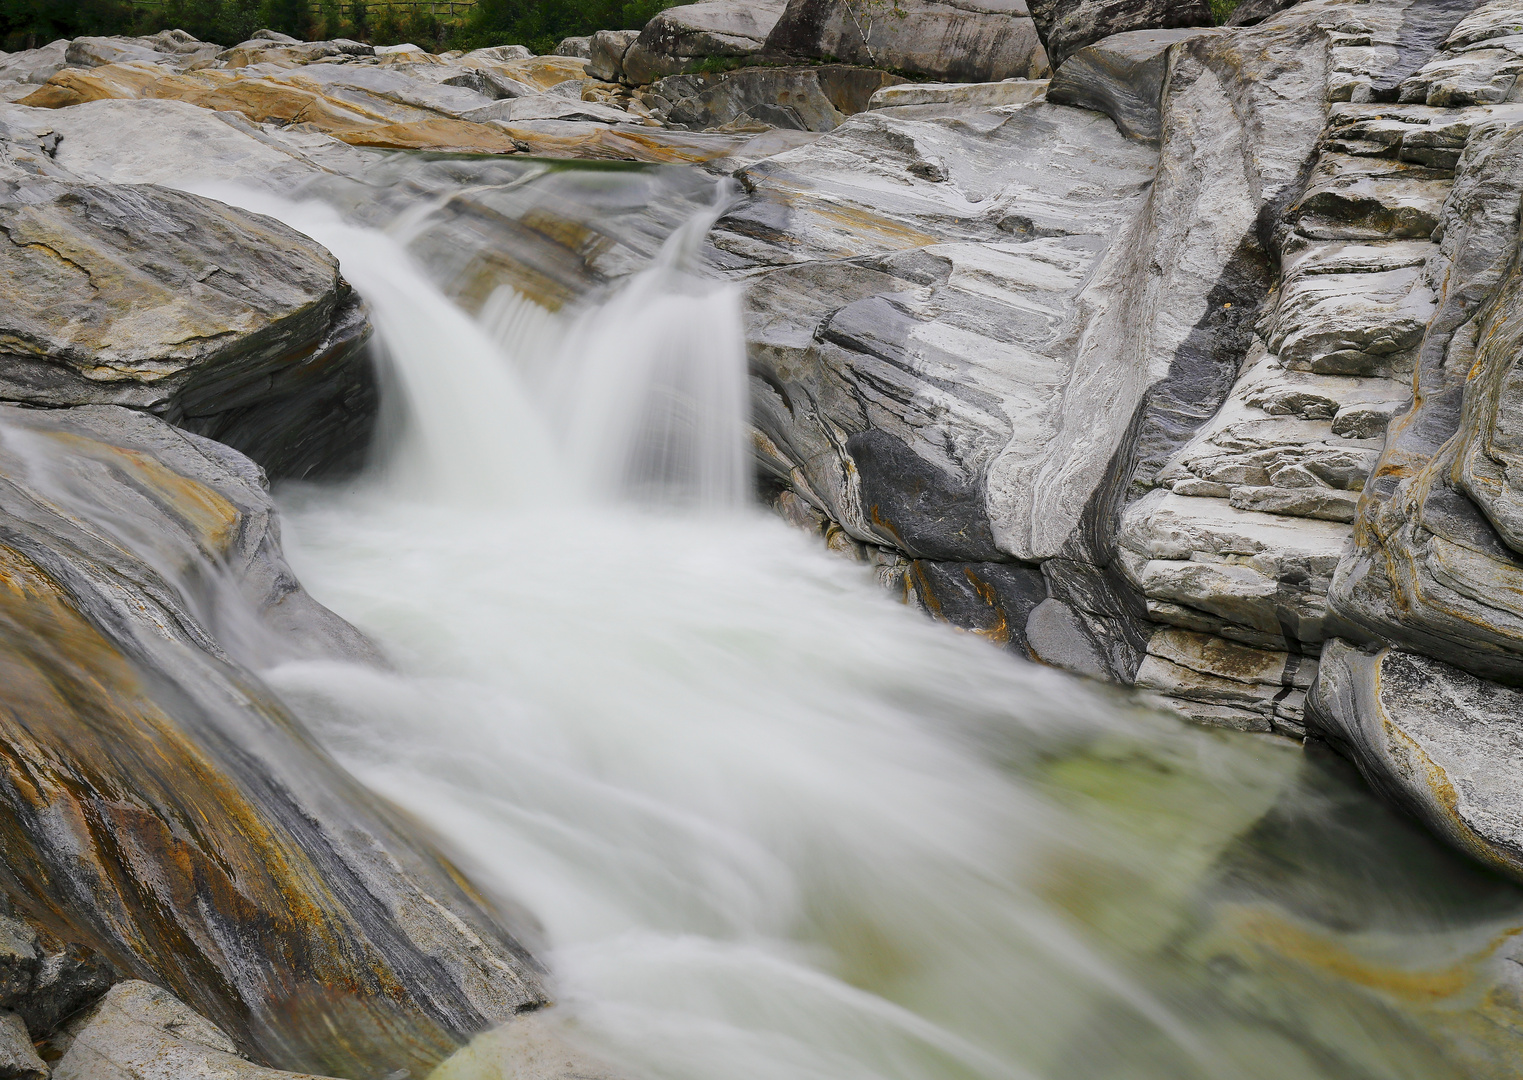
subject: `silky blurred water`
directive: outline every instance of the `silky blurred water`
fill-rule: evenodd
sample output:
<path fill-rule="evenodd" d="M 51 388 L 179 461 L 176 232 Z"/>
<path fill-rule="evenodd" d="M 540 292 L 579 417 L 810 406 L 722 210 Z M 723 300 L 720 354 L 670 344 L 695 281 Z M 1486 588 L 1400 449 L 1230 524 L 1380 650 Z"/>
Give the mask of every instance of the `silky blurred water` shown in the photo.
<path fill-rule="evenodd" d="M 384 648 L 393 669 L 287 662 L 266 676 L 358 776 L 439 830 L 477 881 L 521 902 L 539 918 L 564 1034 L 632 1076 L 679 1080 L 951 1080 L 965 1078 L 1399 1078 L 1515 1075 L 1518 1057 L 1513 944 L 1523 903 L 1518 890 L 1452 855 L 1370 797 L 1343 763 L 1286 741 L 1185 727 L 1115 692 L 1017 658 L 894 603 L 866 572 L 747 504 L 744 349 L 736 292 L 693 273 L 691 254 L 711 218 L 700 216 L 634 281 L 553 316 L 512 293 L 498 293 L 474 322 L 441 296 L 394 236 L 346 225 L 331 210 L 257 202 L 328 246 L 373 307 L 388 366 L 385 448 L 371 472 L 345 485 L 283 490 L 287 552 L 305 585 Z M 438 1080 L 522 1076 L 502 1041 L 489 1036 L 441 1069 Z"/>

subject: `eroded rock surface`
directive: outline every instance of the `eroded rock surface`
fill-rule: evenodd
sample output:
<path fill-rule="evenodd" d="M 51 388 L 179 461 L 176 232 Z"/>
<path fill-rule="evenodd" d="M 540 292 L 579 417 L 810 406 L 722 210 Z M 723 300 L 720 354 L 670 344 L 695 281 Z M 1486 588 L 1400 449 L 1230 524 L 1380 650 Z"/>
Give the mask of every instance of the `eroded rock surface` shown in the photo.
<path fill-rule="evenodd" d="M 262 476 L 247 457 L 140 412 L 107 405 L 43 410 L 0 406 L 0 717 L 7 754 L 0 772 L 0 884 L 26 914 L 65 940 L 87 946 L 121 973 L 162 984 L 228 1033 L 240 1049 L 281 1067 L 352 1076 L 402 1068 L 422 1073 L 471 1035 L 545 1001 L 540 968 L 507 929 L 510 917 L 474 892 L 419 827 L 367 793 L 319 750 L 251 672 L 284 656 L 372 658 L 359 633 L 308 598 L 284 565 Z"/>
<path fill-rule="evenodd" d="M 1029 0 L 1030 13 L 1053 68 L 1058 69 L 1078 50 L 1114 35 L 1141 30 L 1166 30 L 1187 27 L 1211 26 L 1214 20 L 1209 0 Z"/>
<path fill-rule="evenodd" d="M 840 0 L 791 0 L 766 43 L 767 52 L 818 59 L 834 59 L 957 82 L 988 82 L 1013 78 L 1044 79 L 1050 68 L 1024 0 L 898 0 L 890 5 L 850 5 Z"/>
<path fill-rule="evenodd" d="M 275 222 L 243 213 L 206 199 L 153 187 L 32 180 L 0 182 L 0 399 L 33 405 L 122 404 L 147 411 L 246 451 L 274 474 L 298 476 L 356 468 L 367 450 L 376 407 L 374 376 L 365 347 L 370 328 L 363 304 L 339 275 L 336 261 L 310 240 Z"/>

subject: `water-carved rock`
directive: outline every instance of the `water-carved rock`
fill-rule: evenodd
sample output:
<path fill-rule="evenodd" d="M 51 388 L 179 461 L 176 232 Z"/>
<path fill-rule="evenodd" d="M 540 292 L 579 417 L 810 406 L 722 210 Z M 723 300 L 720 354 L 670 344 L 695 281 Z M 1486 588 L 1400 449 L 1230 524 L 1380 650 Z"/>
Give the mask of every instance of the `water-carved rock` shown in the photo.
<path fill-rule="evenodd" d="M 892 3 L 849 4 L 841 0 L 789 0 L 787 9 L 766 42 L 767 52 L 820 59 L 830 58 L 957 82 L 990 82 L 1013 78 L 1044 79 L 1049 67 L 1024 0 L 896 0 Z"/>
<path fill-rule="evenodd" d="M 281 560 L 271 505 L 256 467 L 238 453 L 142 413 L 108 405 L 41 410 L 0 406 L 0 779 L 0 885 L 30 918 L 107 959 L 117 971 L 164 986 L 227 1032 L 240 1049 L 281 1067 L 359 1078 L 406 1068 L 419 1076 L 471 1035 L 545 1002 L 540 968 L 506 928 L 508 916 L 472 889 L 417 825 L 367 793 L 315 746 L 252 671 L 287 656 L 367 658 L 374 655 L 358 633 L 307 597 Z"/>
<path fill-rule="evenodd" d="M 153 187 L 75 184 L 40 180 L 0 186 L 0 311 L 0 399 L 47 407 L 106 402 L 152 411 L 171 421 L 244 450 L 276 475 L 305 475 L 356 467 L 366 451 L 375 410 L 375 381 L 365 346 L 370 330 L 363 305 L 339 276 L 336 260 L 305 238 L 279 224 L 194 196 Z"/>
<path fill-rule="evenodd" d="M 1053 68 L 1057 70 L 1078 50 L 1113 35 L 1140 30 L 1165 30 L 1186 27 L 1211 26 L 1214 22 L 1209 0 L 1029 0 L 1030 12 Z"/>

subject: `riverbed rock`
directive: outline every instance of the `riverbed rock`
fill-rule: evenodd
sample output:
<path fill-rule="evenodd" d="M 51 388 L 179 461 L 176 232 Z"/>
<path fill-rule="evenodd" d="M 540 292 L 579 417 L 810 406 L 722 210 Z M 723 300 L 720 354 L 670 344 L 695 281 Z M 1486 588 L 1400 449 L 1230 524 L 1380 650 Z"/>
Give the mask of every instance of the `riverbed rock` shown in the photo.
<path fill-rule="evenodd" d="M 1077 50 L 1055 75 L 1046 94 L 1050 102 L 1094 109 L 1110 116 L 1124 135 L 1157 144 L 1161 134 L 1164 83 L 1168 67 L 1168 51 L 1174 44 L 1214 30 L 1191 28 L 1170 30 L 1141 30 L 1117 34 Z"/>
<path fill-rule="evenodd" d="M 1188 27 L 1210 27 L 1214 21 L 1210 3 L 1206 0 L 1029 0 L 1030 13 L 1053 68 L 1057 70 L 1078 50 L 1114 35 L 1141 30 L 1167 30 Z"/>
<path fill-rule="evenodd" d="M 879 70 L 838 65 L 822 65 L 803 67 L 765 67 L 715 74 L 678 75 L 662 79 L 650 85 L 649 93 L 658 100 L 654 113 L 664 123 L 698 130 L 720 128 L 749 122 L 802 131 L 828 132 L 835 129 L 846 117 L 866 110 L 876 94 L 885 87 L 903 83 L 904 79 Z"/>
<path fill-rule="evenodd" d="M 1048 64 L 1024 0 L 897 0 L 893 5 L 854 7 L 840 0 L 792 0 L 766 42 L 767 52 L 820 59 L 833 59 L 956 82 L 994 82 L 1012 78 L 1040 79 L 1048 75 Z"/>
<path fill-rule="evenodd" d="M 624 77 L 624 57 L 640 35 L 640 30 L 604 30 L 596 32 L 589 40 L 589 45 L 587 74 L 592 78 L 613 82 L 621 81 Z"/>
<path fill-rule="evenodd" d="M 256 1065 L 239 1054 L 236 1044 L 223 1031 L 163 989 L 146 982 L 131 980 L 116 985 L 101 1001 L 70 1022 L 53 1044 L 67 1047 L 53 1069 L 55 1080 L 323 1080 L 306 1074 L 283 1072 Z"/>
<path fill-rule="evenodd" d="M 632 84 L 644 85 L 666 76 L 682 73 L 703 60 L 744 57 L 761 52 L 784 9 L 785 0 L 703 0 L 699 3 L 669 8 L 651 20 L 624 53 L 621 63 L 623 77 Z"/>
<path fill-rule="evenodd" d="M 93 403 L 119 404 L 154 412 L 179 425 L 244 449 L 276 476 L 300 476 L 356 468 L 366 453 L 375 413 L 375 376 L 365 347 L 370 328 L 363 304 L 339 275 L 337 263 L 327 252 L 285 226 L 200 197 L 153 187 L 32 180 L 0 185 L 0 224 L 9 242 L 0 248 L 0 294 L 4 294 L 0 399 L 48 407 Z"/>
<path fill-rule="evenodd" d="M 424 830 L 366 792 L 316 747 L 252 671 L 286 657 L 375 659 L 361 635 L 306 596 L 281 558 L 273 511 L 258 467 L 237 452 L 137 411 L 108 405 L 39 410 L 0 405 L 0 699 L 7 756 L 0 791 L 0 885 L 29 917 L 104 957 L 116 971 L 165 987 L 229 1034 L 239 1049 L 276 1066 L 329 1074 L 370 1075 L 404 1068 L 421 1074 L 470 1036 L 545 1001 L 540 968 L 507 927 L 527 925 L 473 891 Z"/>
<path fill-rule="evenodd" d="M 23 83 L 43 83 L 69 64 L 65 56 L 70 43 L 67 39 L 61 39 L 38 48 L 0 55 L 0 80 L 12 80 Z"/>
<path fill-rule="evenodd" d="M 1321 673 L 1313 694 L 1311 717 L 1315 729 L 1353 759 L 1373 786 L 1403 806 L 1458 847 L 1512 875 L 1523 875 L 1523 820 L 1516 795 L 1520 781 L 1517 745 L 1523 726 L 1523 691 L 1494 684 L 1432 658 L 1394 648 L 1363 648 L 1338 640 L 1324 650 Z"/>

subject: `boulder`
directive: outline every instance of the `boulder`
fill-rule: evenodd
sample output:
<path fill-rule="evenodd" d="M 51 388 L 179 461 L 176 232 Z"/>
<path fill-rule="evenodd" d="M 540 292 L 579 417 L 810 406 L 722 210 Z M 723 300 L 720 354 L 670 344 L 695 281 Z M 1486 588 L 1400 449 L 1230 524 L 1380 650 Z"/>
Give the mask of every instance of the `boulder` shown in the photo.
<path fill-rule="evenodd" d="M 41 1038 L 103 993 L 119 978 L 108 962 L 88 948 L 65 942 L 46 929 L 22 917 L 8 901 L 0 896 L 0 1019 L 9 1028 L 13 1018 L 20 1023 L 21 1033 Z M 0 1043 L 8 1036 L 0 1031 Z M 7 1068 L 0 1060 L 0 1073 Z"/>
<path fill-rule="evenodd" d="M 1344 641 L 1334 641 L 1324 650 L 1320 675 L 1313 690 L 1309 715 L 1313 729 L 1354 760 L 1373 787 L 1417 816 L 1455 846 L 1515 877 L 1523 875 L 1523 815 L 1517 795 L 1523 776 L 1517 745 L 1523 736 L 1523 691 L 1493 683 L 1431 658 L 1395 648 L 1361 648 Z"/>
<path fill-rule="evenodd" d="M 0 246 L 0 341 L 0 399 L 52 407 L 91 403 L 121 404 L 145 410 L 246 451 L 276 476 L 299 476 L 356 468 L 366 452 L 377 406 L 374 373 L 365 345 L 370 332 L 364 306 L 340 276 L 333 256 L 285 226 L 193 195 L 148 186 L 79 184 L 37 180 L 0 185 L 0 226 L 9 242 Z"/>
<path fill-rule="evenodd" d="M 1154 144 L 1160 141 L 1163 101 L 1169 49 L 1178 42 L 1217 31 L 1195 28 L 1170 30 L 1143 30 L 1121 33 L 1077 50 L 1054 76 L 1047 92 L 1047 101 L 1093 109 L 1110 115 L 1124 135 Z"/>
<path fill-rule="evenodd" d="M 587 71 L 589 77 L 610 82 L 618 82 L 624 78 L 624 57 L 640 35 L 640 31 L 626 30 L 605 30 L 595 33 L 590 40 Z"/>
<path fill-rule="evenodd" d="M 68 65 L 66 53 L 70 43 L 67 39 L 60 39 L 42 47 L 8 54 L 0 54 L 0 80 L 12 80 L 24 83 L 43 83 Z"/>
<path fill-rule="evenodd" d="M 625 53 L 622 62 L 625 81 L 635 85 L 644 85 L 663 77 L 684 72 L 704 59 L 748 56 L 762 51 L 772 30 L 783 13 L 786 0 L 703 0 L 699 3 L 670 8 L 660 13 L 648 23 Z"/>
<path fill-rule="evenodd" d="M 574 36 L 562 39 L 553 51 L 553 55 L 575 57 L 591 60 L 592 56 L 592 37 L 586 36 Z"/>
<path fill-rule="evenodd" d="M 848 116 L 866 110 L 875 94 L 885 87 L 904 81 L 880 70 L 833 65 L 790 68 L 776 67 L 746 69 L 714 75 L 675 75 L 651 84 L 649 94 L 661 101 L 654 114 L 668 124 L 700 130 L 750 122 L 803 131 L 832 131 Z"/>
<path fill-rule="evenodd" d="M 12 1080 L 47 1080 L 49 1073 L 48 1066 L 38 1054 L 23 1019 L 15 1013 L 3 1012 L 0 1016 L 0 1074 Z"/>
<path fill-rule="evenodd" d="M 425 830 L 367 792 L 319 749 L 253 672 L 291 657 L 374 662 L 375 653 L 357 632 L 305 595 L 281 557 L 274 511 L 257 466 L 237 452 L 140 412 L 113 406 L 36 409 L 0 406 L 0 736 L 8 749 L 0 773 L 0 885 L 32 920 L 102 956 L 117 972 L 161 985 L 226 1032 L 238 1049 L 279 1067 L 341 1076 L 425 1073 L 467 1038 L 546 1001 L 540 968 L 507 927 L 524 923 L 473 891 Z"/>
<path fill-rule="evenodd" d="M 1078 50 L 1114 35 L 1139 30 L 1158 30 L 1213 26 L 1214 20 L 1209 0 L 1029 0 L 1031 16 L 1054 70 L 1058 69 Z"/>
<path fill-rule="evenodd" d="M 991 82 L 1014 78 L 1039 79 L 1049 74 L 1048 64 L 1024 0 L 899 0 L 891 6 L 869 6 L 862 13 L 840 0 L 792 0 L 767 41 L 767 52 L 823 59 L 829 58 L 956 82 Z"/>
<path fill-rule="evenodd" d="M 235 1043 L 223 1031 L 163 989 L 146 982 L 131 980 L 117 984 L 100 1002 L 75 1019 L 51 1042 L 67 1047 L 53 1069 L 54 1080 L 322 1080 L 309 1075 L 277 1071 L 254 1064 L 240 1054 Z"/>

